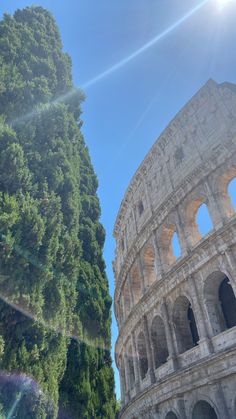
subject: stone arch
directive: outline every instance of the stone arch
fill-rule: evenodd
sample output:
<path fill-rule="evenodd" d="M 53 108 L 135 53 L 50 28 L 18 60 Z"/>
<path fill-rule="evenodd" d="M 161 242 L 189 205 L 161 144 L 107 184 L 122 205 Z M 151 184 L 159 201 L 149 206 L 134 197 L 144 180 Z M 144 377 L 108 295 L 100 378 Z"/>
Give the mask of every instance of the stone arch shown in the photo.
<path fill-rule="evenodd" d="M 123 292 L 124 298 L 125 315 L 125 318 L 127 318 L 131 310 L 131 299 L 129 286 L 128 279 L 127 277 Z"/>
<path fill-rule="evenodd" d="M 232 216 L 235 212 L 235 209 L 231 198 L 229 192 L 229 185 L 232 180 L 236 178 L 236 167 L 231 167 L 229 170 L 223 173 L 218 182 L 218 190 L 219 198 L 224 209 L 228 217 Z"/>
<path fill-rule="evenodd" d="M 195 405 L 193 409 L 192 415 L 192 419 L 218 419 L 217 415 L 214 408 L 206 401 L 204 400 L 199 400 Z"/>
<path fill-rule="evenodd" d="M 129 383 L 130 389 L 133 389 L 135 382 L 135 378 L 134 363 L 133 354 L 131 344 L 128 349 L 127 356 L 128 369 Z"/>
<path fill-rule="evenodd" d="M 229 328 L 236 326 L 236 299 L 228 277 L 220 271 L 216 271 L 209 275 L 205 282 L 204 289 L 204 294 L 205 302 L 209 318 L 210 323 L 212 328 L 213 335 L 216 335 Z"/>
<path fill-rule="evenodd" d="M 153 246 L 149 244 L 144 248 L 143 255 L 144 268 L 146 279 L 147 284 L 151 287 L 152 283 L 156 281 L 155 261 L 155 252 Z"/>
<path fill-rule="evenodd" d="M 172 224 L 167 226 L 168 225 L 163 226 L 161 237 L 161 244 L 162 248 L 163 256 L 167 264 L 169 265 L 173 264 L 176 260 L 177 258 L 174 253 L 174 250 L 172 244 L 172 240 L 175 234 L 178 237 L 175 226 Z"/>
<path fill-rule="evenodd" d="M 193 310 L 190 302 L 186 296 L 179 296 L 176 300 L 174 305 L 173 314 L 173 320 L 174 324 L 177 343 L 179 353 L 182 353 L 190 349 L 198 344 L 199 338 L 197 327 Z"/>
<path fill-rule="evenodd" d="M 207 205 L 207 199 L 203 196 L 199 196 L 198 198 L 194 199 L 187 205 L 186 212 L 186 218 L 187 222 L 186 224 L 187 228 L 187 232 L 191 245 L 195 245 L 203 236 L 201 232 L 199 231 L 199 227 L 197 223 L 197 218 L 198 212 L 200 208 L 202 205 L 206 205 L 208 213 L 209 214 L 209 213 Z M 211 221 L 211 219 L 210 214 L 209 216 L 209 217 Z M 213 226 L 212 222 L 211 223 Z"/>
<path fill-rule="evenodd" d="M 140 375 L 142 380 L 145 378 L 148 371 L 148 364 L 147 351 L 145 337 L 143 332 L 140 332 L 137 339 L 137 346 L 139 363 Z"/>
<path fill-rule="evenodd" d="M 166 362 L 169 355 L 165 331 L 165 327 L 162 318 L 159 316 L 155 316 L 152 322 L 151 329 L 151 337 L 153 353 L 154 361 L 154 365 L 156 369 Z"/>
<path fill-rule="evenodd" d="M 178 419 L 175 413 L 171 411 L 170 412 L 169 411 L 165 417 L 165 419 Z"/>
<path fill-rule="evenodd" d="M 137 266 L 134 266 L 131 271 L 130 277 L 131 281 L 131 287 L 133 295 L 134 304 L 137 304 L 140 299 L 141 299 L 142 295 L 142 281 L 140 273 L 140 271 Z"/>

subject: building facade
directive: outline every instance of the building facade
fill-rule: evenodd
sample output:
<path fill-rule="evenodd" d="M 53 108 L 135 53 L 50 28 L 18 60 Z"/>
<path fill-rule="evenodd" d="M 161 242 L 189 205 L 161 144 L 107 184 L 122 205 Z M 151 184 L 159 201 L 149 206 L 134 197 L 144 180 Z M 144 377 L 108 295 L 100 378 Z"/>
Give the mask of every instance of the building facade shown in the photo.
<path fill-rule="evenodd" d="M 116 343 L 116 362 L 120 375 L 122 408 L 120 418 L 125 419 L 150 418 L 167 419 L 236 419 L 236 215 L 229 189 L 236 178 L 236 85 L 228 83 L 218 84 L 210 79 L 175 117 L 153 146 L 134 176 L 122 201 L 115 225 L 116 252 L 114 270 L 116 279 L 115 300 L 115 312 L 120 334 Z M 199 211 L 204 210 L 211 220 L 212 228 L 207 234 L 202 233 L 198 222 Z"/>

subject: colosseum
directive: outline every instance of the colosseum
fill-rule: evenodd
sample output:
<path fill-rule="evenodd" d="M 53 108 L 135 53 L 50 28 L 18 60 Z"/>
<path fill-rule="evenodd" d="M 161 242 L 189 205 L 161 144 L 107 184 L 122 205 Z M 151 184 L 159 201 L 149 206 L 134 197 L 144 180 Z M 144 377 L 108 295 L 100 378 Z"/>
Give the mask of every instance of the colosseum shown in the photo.
<path fill-rule="evenodd" d="M 184 107 L 171 122 L 155 143 L 135 174 L 127 190 L 119 211 L 114 230 L 116 249 L 114 269 L 116 279 L 115 300 L 115 312 L 120 332 L 116 344 L 116 363 L 120 374 L 122 407 L 120 418 L 125 419 L 150 418 L 167 419 L 236 419 L 236 217 L 233 199 L 230 194 L 231 186 L 236 178 L 236 85 L 229 83 L 218 84 L 210 79 Z M 199 223 L 199 212 L 204 208 L 213 226 L 208 232 L 202 234 Z"/>

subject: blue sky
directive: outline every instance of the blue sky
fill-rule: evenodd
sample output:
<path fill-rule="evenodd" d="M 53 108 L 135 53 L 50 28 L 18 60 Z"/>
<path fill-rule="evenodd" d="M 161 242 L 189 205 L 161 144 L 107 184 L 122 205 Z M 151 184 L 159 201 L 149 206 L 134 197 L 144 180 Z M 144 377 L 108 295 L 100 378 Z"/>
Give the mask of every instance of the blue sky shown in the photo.
<path fill-rule="evenodd" d="M 86 100 L 83 106 L 83 131 L 99 181 L 99 194 L 102 210 L 102 221 L 106 229 L 107 235 L 105 254 L 111 294 L 114 295 L 114 280 L 112 270 L 112 261 L 114 257 L 114 243 L 112 232 L 119 205 L 130 180 L 135 171 L 154 142 L 170 120 L 192 96 L 210 77 L 218 82 L 229 81 L 236 83 L 236 56 L 235 52 L 236 38 L 236 1 L 232 1 L 219 8 L 219 0 L 205 1 L 201 7 L 184 21 L 183 17 L 203 2 L 199 0 L 65 0 L 38 0 L 33 3 L 49 9 L 55 17 L 61 33 L 64 49 L 72 56 L 74 81 L 77 86 L 84 86 Z M 165 36 L 134 58 L 105 77 L 90 85 L 89 82 L 108 69 L 121 62 L 163 32 Z M 23 0 L 0 0 L 0 13 L 13 13 L 16 9 L 31 5 L 33 1 Z M 113 318 L 113 346 L 117 335 L 116 325 Z M 117 395 L 120 396 L 117 370 L 116 370 Z M 167 28 L 175 28 L 167 34 Z M 180 20 L 180 25 L 175 24 Z"/>

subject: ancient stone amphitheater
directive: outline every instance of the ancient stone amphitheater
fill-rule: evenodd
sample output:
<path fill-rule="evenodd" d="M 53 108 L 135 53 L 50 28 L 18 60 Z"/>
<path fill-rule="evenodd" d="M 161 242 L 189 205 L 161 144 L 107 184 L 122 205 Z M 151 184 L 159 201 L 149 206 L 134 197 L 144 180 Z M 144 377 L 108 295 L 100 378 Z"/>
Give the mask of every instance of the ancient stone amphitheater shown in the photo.
<path fill-rule="evenodd" d="M 149 418 L 172 419 L 236 419 L 236 214 L 229 192 L 229 186 L 236 177 L 236 85 L 228 83 L 218 84 L 211 79 L 175 117 L 153 146 L 131 181 L 120 208 L 114 231 L 117 245 L 114 269 L 116 278 L 115 311 L 119 329 L 119 335 L 116 345 L 116 362 L 120 373 L 122 408 L 120 417 L 126 419 Z M 202 236 L 198 222 L 198 212 L 204 206 L 212 220 L 212 230 Z M 176 255 L 173 239 L 180 245 L 181 253 Z"/>

